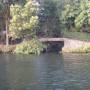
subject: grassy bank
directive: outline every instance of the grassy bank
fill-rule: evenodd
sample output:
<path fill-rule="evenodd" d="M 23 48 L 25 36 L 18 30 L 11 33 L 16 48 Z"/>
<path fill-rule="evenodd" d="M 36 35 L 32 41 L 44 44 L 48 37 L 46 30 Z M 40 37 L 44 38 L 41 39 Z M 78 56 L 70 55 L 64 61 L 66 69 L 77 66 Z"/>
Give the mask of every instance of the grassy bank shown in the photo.
<path fill-rule="evenodd" d="M 3 53 L 9 53 L 22 54 L 38 54 L 38 55 L 42 52 L 45 47 L 46 49 L 46 45 L 42 44 L 38 39 L 34 39 L 30 40 L 24 41 L 18 44 L 12 45 L 7 45 L 9 46 L 4 45 L 0 45 L 0 52 Z"/>
<path fill-rule="evenodd" d="M 63 50 L 62 52 L 73 53 L 90 53 L 90 46 L 83 46 L 81 47 L 76 49 L 72 48 L 68 49 L 68 48 Z"/>
<path fill-rule="evenodd" d="M 63 37 L 68 38 L 79 40 L 83 41 L 87 41 L 90 42 L 90 34 L 89 33 L 77 32 L 64 31 L 63 32 Z"/>
<path fill-rule="evenodd" d="M 90 45 L 86 45 L 79 48 L 75 49 L 73 49 L 70 51 L 73 53 L 90 53 Z"/>
<path fill-rule="evenodd" d="M 64 38 L 68 38 L 66 45 L 65 43 L 66 46 L 63 50 L 63 52 L 67 52 L 76 53 L 90 53 L 90 34 L 89 33 L 77 32 L 71 31 L 73 32 L 69 31 L 63 31 L 63 36 Z"/>
<path fill-rule="evenodd" d="M 0 45 L 0 53 L 11 53 L 15 50 L 16 46 L 17 45 L 9 45 L 7 48 L 6 45 Z"/>
<path fill-rule="evenodd" d="M 72 41 L 69 42 L 70 44 L 68 47 L 66 43 L 66 47 L 63 47 L 62 52 L 73 53 L 90 53 L 90 43 L 85 42 L 81 43 L 76 43 L 80 41 L 76 41 L 74 39 L 72 43 Z M 79 47 L 74 47 L 77 45 Z M 68 41 L 67 40 L 67 42 L 68 42 Z M 73 42 L 74 42 L 74 43 L 73 44 Z M 79 46 L 79 44 L 80 44 L 80 45 Z"/>

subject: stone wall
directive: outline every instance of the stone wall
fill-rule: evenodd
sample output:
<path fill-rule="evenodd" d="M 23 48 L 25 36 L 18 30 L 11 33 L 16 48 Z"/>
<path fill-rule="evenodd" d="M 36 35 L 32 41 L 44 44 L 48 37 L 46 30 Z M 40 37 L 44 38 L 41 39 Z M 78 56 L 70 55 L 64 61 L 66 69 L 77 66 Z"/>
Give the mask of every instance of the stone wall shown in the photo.
<path fill-rule="evenodd" d="M 90 42 L 83 41 L 77 40 L 66 38 L 64 38 L 64 47 L 62 48 L 62 52 L 71 52 L 73 50 L 77 49 L 81 47 L 88 46 L 90 45 Z"/>

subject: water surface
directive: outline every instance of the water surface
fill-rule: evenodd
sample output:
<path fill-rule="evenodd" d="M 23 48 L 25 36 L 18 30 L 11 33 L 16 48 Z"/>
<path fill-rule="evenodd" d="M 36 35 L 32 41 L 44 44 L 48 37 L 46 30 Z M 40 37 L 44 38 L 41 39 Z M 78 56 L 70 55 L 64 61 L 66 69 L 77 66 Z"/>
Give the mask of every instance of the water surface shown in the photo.
<path fill-rule="evenodd" d="M 5 55 L 1 54 L 0 57 L 0 90 L 90 90 L 90 54 L 60 54 L 62 55 L 55 53 L 49 53 L 47 54 L 43 54 L 39 56 L 33 55 Z"/>

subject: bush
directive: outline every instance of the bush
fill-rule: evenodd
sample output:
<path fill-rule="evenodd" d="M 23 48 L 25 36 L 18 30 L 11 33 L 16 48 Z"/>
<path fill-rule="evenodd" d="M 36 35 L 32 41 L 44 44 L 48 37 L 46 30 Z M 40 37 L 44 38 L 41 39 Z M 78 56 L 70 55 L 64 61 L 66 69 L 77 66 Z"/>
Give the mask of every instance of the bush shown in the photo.
<path fill-rule="evenodd" d="M 15 51 L 14 49 L 14 53 L 23 54 L 38 54 L 38 55 L 42 52 L 45 47 L 46 49 L 46 46 L 42 44 L 39 40 L 35 39 L 34 39 L 27 41 L 23 41 L 21 44 L 17 45 Z"/>
<path fill-rule="evenodd" d="M 82 46 L 79 48 L 72 50 L 71 51 L 72 53 L 76 52 L 74 53 L 90 53 L 90 45 L 86 45 Z"/>

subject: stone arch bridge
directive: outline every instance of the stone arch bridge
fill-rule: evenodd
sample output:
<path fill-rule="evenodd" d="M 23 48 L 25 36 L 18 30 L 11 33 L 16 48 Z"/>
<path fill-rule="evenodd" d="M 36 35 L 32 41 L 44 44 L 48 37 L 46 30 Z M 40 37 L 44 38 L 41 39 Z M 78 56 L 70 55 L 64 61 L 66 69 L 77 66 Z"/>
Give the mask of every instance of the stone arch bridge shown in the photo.
<path fill-rule="evenodd" d="M 47 45 L 47 48 L 44 50 L 47 52 L 53 52 L 62 51 L 62 47 L 64 46 L 64 38 L 40 38 L 39 41 L 42 42 L 42 43 Z"/>
<path fill-rule="evenodd" d="M 90 45 L 90 42 L 88 41 L 83 41 L 74 39 L 66 38 L 41 38 L 38 40 L 47 45 L 46 53 L 47 52 L 58 51 L 59 52 L 60 51 L 65 52 L 69 52 L 76 49 L 81 48 L 79 47 Z"/>

